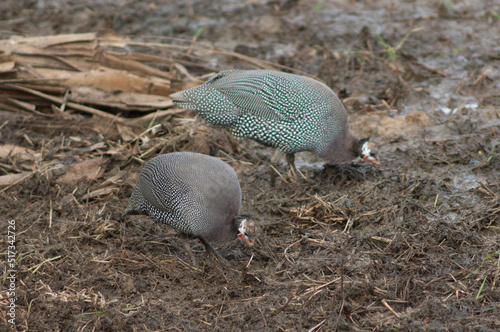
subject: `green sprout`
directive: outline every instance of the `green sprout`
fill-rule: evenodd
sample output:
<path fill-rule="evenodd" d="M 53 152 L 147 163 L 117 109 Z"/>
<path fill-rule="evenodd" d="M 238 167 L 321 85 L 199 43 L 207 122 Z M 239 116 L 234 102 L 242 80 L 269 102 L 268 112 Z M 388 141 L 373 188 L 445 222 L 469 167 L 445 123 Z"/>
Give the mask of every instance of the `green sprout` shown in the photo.
<path fill-rule="evenodd" d="M 454 13 L 454 10 L 453 5 L 450 0 L 443 0 L 444 5 L 446 6 L 450 13 Z"/>
<path fill-rule="evenodd" d="M 193 39 L 195 40 L 205 31 L 206 27 L 205 25 L 198 27 L 195 32 Z"/>
<path fill-rule="evenodd" d="M 398 44 L 398 45 L 394 47 L 385 42 L 381 36 L 375 30 L 374 32 L 376 36 L 379 41 L 384 47 L 390 59 L 394 61 L 397 59 L 397 51 L 402 48 L 403 44 L 412 33 L 419 31 L 425 28 L 426 27 L 421 27 L 413 29 L 412 30 L 408 32 Z"/>
<path fill-rule="evenodd" d="M 496 146 L 500 143 L 500 141 L 496 141 L 493 145 L 490 152 L 489 156 L 487 160 L 488 164 L 493 158 Z"/>
<path fill-rule="evenodd" d="M 469 274 L 465 277 L 466 279 L 470 277 L 472 273 L 473 274 L 477 274 L 479 271 L 484 265 L 487 260 L 492 257 L 496 255 L 499 255 L 500 257 L 500 251 L 499 251 L 488 254 L 486 257 L 485 257 L 479 267 L 476 269 L 470 274 Z M 485 276 L 483 280 L 476 296 L 477 301 L 478 300 L 484 297 L 485 295 L 480 293 L 482 293 L 482 292 L 487 279 L 487 276 Z M 500 270 L 500 259 L 499 261 L 498 267 Z"/>
<path fill-rule="evenodd" d="M 320 0 L 317 5 L 316 5 L 314 9 L 314 13 L 318 13 L 321 9 L 325 1 L 326 0 Z"/>

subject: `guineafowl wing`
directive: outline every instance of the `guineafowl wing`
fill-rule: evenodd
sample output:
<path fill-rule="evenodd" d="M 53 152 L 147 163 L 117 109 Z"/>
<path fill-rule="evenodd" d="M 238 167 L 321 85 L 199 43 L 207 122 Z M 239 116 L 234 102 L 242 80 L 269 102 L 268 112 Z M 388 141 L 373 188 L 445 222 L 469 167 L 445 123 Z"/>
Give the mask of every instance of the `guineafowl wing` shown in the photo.
<path fill-rule="evenodd" d="M 279 122 L 281 121 L 292 122 L 298 120 L 304 115 L 304 111 L 311 106 L 311 99 L 308 103 L 304 101 L 309 99 L 303 92 L 303 84 L 310 84 L 310 82 L 304 80 L 301 76 L 273 71 L 263 70 L 254 70 L 244 71 L 234 70 L 219 73 L 206 83 L 208 89 L 213 89 L 219 92 L 228 101 L 234 105 L 240 110 L 241 114 L 249 114 L 262 119 Z"/>

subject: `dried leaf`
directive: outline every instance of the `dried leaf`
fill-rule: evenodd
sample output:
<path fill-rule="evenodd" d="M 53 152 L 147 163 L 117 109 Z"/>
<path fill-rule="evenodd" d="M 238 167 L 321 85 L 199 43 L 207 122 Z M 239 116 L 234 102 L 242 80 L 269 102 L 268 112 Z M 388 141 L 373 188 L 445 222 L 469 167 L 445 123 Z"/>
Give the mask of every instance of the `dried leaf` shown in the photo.
<path fill-rule="evenodd" d="M 0 63 L 0 72 L 7 72 L 13 70 L 15 66 L 15 62 L 13 61 L 6 61 L 8 62 L 4 62 Z"/>
<path fill-rule="evenodd" d="M 9 39 L 19 45 L 25 44 L 44 48 L 46 47 L 71 43 L 72 44 L 79 42 L 85 42 L 97 40 L 97 33 L 83 33 L 81 34 L 63 34 L 47 36 L 24 37 L 20 36 L 13 36 Z"/>
<path fill-rule="evenodd" d="M 0 186 L 9 186 L 21 181 L 32 174 L 31 172 L 22 172 L 24 173 L 10 174 L 0 176 Z"/>
<path fill-rule="evenodd" d="M 109 188 L 104 188 L 95 190 L 89 193 L 82 196 L 80 200 L 84 200 L 101 196 L 108 195 L 112 193 L 116 193 L 119 192 L 119 188 L 115 187 L 107 187 Z"/>
<path fill-rule="evenodd" d="M 131 93 L 154 93 L 167 96 L 175 91 L 170 88 L 170 82 L 168 81 L 157 79 L 153 82 L 151 78 L 145 78 L 124 71 L 112 70 L 108 70 L 106 71 L 91 71 L 82 73 L 66 72 L 67 80 L 64 84 L 74 89 L 79 86 L 88 86 L 107 91 L 119 91 Z M 49 70 L 39 71 L 39 72 L 48 78 Z M 61 76 L 63 73 L 59 73 Z"/>
<path fill-rule="evenodd" d="M 36 159 L 35 152 L 35 151 L 27 148 L 9 144 L 4 145 L 0 146 L 0 158 L 4 158 L 9 157 L 15 160 L 19 161 L 34 160 Z"/>
<path fill-rule="evenodd" d="M 134 140 L 137 136 L 129 126 L 125 126 L 118 124 L 117 123 L 117 128 L 119 133 L 121 137 L 124 142 L 128 142 Z"/>
<path fill-rule="evenodd" d="M 86 104 L 90 104 L 108 106 L 130 110 L 142 110 L 147 111 L 167 108 L 173 106 L 174 104 L 170 98 L 148 94 L 116 92 L 104 91 L 85 86 L 81 86 L 73 89 L 70 99 L 74 102 Z"/>
<path fill-rule="evenodd" d="M 84 161 L 74 165 L 69 166 L 67 171 L 65 174 L 58 178 L 57 183 L 65 183 L 69 185 L 74 185 L 84 178 L 87 178 L 87 180 L 94 180 L 99 178 L 103 175 L 104 171 L 104 167 L 103 166 L 104 162 L 102 158 L 98 158 L 94 159 L 88 159 Z"/>

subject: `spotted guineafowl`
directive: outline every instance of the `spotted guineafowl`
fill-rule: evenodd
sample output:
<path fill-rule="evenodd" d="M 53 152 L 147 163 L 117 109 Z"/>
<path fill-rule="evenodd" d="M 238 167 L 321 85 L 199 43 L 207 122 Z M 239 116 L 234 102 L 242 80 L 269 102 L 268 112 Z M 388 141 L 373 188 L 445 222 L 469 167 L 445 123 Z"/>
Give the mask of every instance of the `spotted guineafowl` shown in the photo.
<path fill-rule="evenodd" d="M 368 138 L 358 139 L 350 130 L 346 112 L 343 105 L 334 92 L 324 84 L 308 77 L 268 70 L 227 70 L 214 75 L 205 83 L 197 87 L 175 93 L 170 96 L 174 102 L 183 107 L 195 110 L 203 118 L 210 123 L 229 127 L 233 135 L 240 137 L 247 137 L 276 148 L 287 155 L 287 160 L 293 172 L 295 173 L 294 154 L 301 151 L 311 151 L 333 164 L 347 162 L 359 157 L 378 165 L 377 151 L 369 146 Z"/>
<path fill-rule="evenodd" d="M 237 175 L 231 166 L 216 158 L 202 154 L 190 152 L 177 152 L 157 156 L 146 162 L 139 176 L 138 181 L 122 218 L 129 214 L 137 214 L 148 215 L 156 222 L 166 224 L 177 230 L 184 237 L 197 237 L 205 246 L 206 250 L 220 260 L 225 261 L 212 246 L 209 241 L 221 243 L 227 242 L 239 237 L 246 240 L 251 246 L 255 240 L 256 232 L 255 222 L 247 216 L 239 215 L 242 195 Z M 194 264 L 196 264 L 188 244 L 184 239 L 184 244 Z"/>

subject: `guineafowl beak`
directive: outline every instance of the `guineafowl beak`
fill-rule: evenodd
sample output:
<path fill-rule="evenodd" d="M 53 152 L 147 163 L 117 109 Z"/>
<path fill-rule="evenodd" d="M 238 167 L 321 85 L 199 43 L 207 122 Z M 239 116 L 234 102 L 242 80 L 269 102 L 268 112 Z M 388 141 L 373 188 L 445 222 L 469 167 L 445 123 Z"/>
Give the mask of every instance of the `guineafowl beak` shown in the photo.
<path fill-rule="evenodd" d="M 378 156 L 377 158 L 372 158 L 368 156 L 364 156 L 363 159 L 363 160 L 372 162 L 377 169 L 379 166 L 379 160 Z"/>
<path fill-rule="evenodd" d="M 237 234 L 237 235 L 240 239 L 245 240 L 250 247 L 254 245 L 255 239 L 251 239 L 247 238 L 241 233 Z"/>

